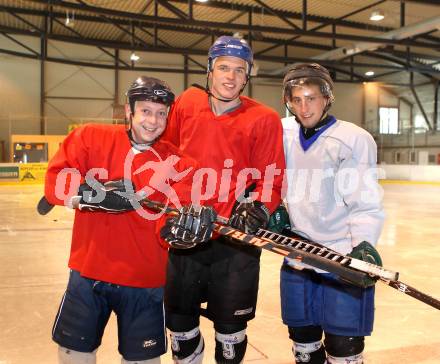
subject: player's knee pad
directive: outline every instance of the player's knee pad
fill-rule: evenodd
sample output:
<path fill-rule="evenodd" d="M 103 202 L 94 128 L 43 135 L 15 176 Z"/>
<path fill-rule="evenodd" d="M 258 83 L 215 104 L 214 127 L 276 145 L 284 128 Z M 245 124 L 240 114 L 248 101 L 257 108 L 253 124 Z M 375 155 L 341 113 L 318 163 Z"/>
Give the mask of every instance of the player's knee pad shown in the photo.
<path fill-rule="evenodd" d="M 121 360 L 121 364 L 160 364 L 161 362 L 160 357 L 156 357 L 156 358 L 149 359 L 140 361 L 139 360 L 135 361 L 128 361 L 123 358 Z"/>
<path fill-rule="evenodd" d="M 172 349 L 173 359 L 176 364 L 201 364 L 203 360 L 204 348 L 204 341 L 198 326 L 190 331 L 182 332 L 176 332 L 170 331 L 171 347 Z"/>
<path fill-rule="evenodd" d="M 296 342 L 307 343 L 315 342 L 321 340 L 323 332 L 322 328 L 319 326 L 312 326 L 292 327 L 289 326 L 288 328 L 290 340 L 291 339 Z"/>
<path fill-rule="evenodd" d="M 246 351 L 247 343 L 246 329 L 232 333 L 221 333 L 216 330 L 215 337 L 216 344 L 215 351 L 215 359 L 217 364 L 238 364 L 242 363 Z"/>
<path fill-rule="evenodd" d="M 58 363 L 61 364 L 96 364 L 96 350 L 92 352 L 82 352 L 71 350 L 61 346 L 58 346 Z"/>
<path fill-rule="evenodd" d="M 350 357 L 358 355 L 362 353 L 364 349 L 364 336 L 343 336 L 330 334 L 326 333 L 324 341 L 325 349 L 327 353 L 331 356 L 335 358 L 339 358 Z M 353 361 L 353 364 L 357 364 L 357 361 Z M 362 363 L 362 361 L 359 362 Z"/>

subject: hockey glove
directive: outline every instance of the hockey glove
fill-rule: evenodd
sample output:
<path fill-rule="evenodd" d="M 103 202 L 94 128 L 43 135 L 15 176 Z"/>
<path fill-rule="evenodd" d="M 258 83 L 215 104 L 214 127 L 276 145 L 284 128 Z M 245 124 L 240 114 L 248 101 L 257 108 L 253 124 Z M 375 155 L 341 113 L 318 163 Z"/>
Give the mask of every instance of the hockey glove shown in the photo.
<path fill-rule="evenodd" d="M 233 212 L 228 222 L 230 226 L 237 229 L 249 234 L 254 234 L 260 228 L 265 228 L 269 221 L 270 215 L 269 211 L 266 206 L 262 203 L 258 201 L 250 201 L 246 199 L 239 203 Z"/>
<path fill-rule="evenodd" d="M 267 227 L 268 228 L 266 229 L 279 234 L 283 233 L 283 231 L 287 230 L 290 232 L 291 227 L 290 225 L 290 221 L 288 213 L 284 205 L 282 203 L 273 213 L 270 217 Z"/>
<path fill-rule="evenodd" d="M 80 184 L 78 194 L 80 197 L 78 208 L 82 211 L 99 211 L 103 212 L 116 213 L 134 210 L 134 206 L 133 202 L 135 198 L 135 187 L 130 180 L 119 180 L 109 181 L 102 184 L 98 182 L 91 186 L 87 183 Z M 129 187 L 127 191 L 126 185 Z"/>
<path fill-rule="evenodd" d="M 171 247 L 179 249 L 186 249 L 191 248 L 201 243 L 208 241 L 212 236 L 214 228 L 213 223 L 216 221 L 217 215 L 216 211 L 211 207 L 191 205 L 181 208 L 178 216 L 168 219 L 165 225 L 160 232 L 161 237 L 169 243 Z"/>
<path fill-rule="evenodd" d="M 357 259 L 370 263 L 380 266 L 383 266 L 382 260 L 378 252 L 374 247 L 374 246 L 367 242 L 363 241 L 358 245 L 354 248 L 348 256 Z M 374 286 L 378 278 L 372 276 L 368 278 L 364 282 L 366 287 Z"/>

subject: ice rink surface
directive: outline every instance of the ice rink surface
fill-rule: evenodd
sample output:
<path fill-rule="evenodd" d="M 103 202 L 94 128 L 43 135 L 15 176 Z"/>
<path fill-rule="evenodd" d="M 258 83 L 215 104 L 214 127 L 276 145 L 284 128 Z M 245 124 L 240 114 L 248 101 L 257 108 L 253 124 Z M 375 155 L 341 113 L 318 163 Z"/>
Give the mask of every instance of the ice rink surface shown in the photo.
<path fill-rule="evenodd" d="M 68 278 L 67 262 L 70 245 L 70 238 L 73 212 L 59 206 L 46 216 L 38 216 L 35 206 L 42 195 L 43 185 L 28 186 L 0 186 L 0 364 L 56 364 L 56 346 L 51 340 L 52 324 Z M 400 280 L 422 291 L 440 299 L 440 186 L 423 184 L 384 183 L 384 203 L 387 216 L 385 226 L 378 247 L 387 268 L 400 272 Z M 424 304 L 383 284 L 377 283 L 375 331 L 366 341 L 366 364 L 440 364 L 440 311 Z M 263 251 L 258 309 L 256 318 L 250 322 L 248 330 L 249 344 L 244 363 L 285 364 L 293 362 L 290 340 L 280 318 L 279 291 L 279 268 L 283 257 Z M 103 364 L 121 363 L 117 348 L 116 322 L 113 316 L 106 330 L 103 343 L 98 352 L 98 363 Z M 213 363 L 213 330 L 210 322 L 202 320 L 202 331 L 206 341 L 205 363 Z M 162 359 L 163 364 L 172 364 L 171 356 L 169 351 Z"/>

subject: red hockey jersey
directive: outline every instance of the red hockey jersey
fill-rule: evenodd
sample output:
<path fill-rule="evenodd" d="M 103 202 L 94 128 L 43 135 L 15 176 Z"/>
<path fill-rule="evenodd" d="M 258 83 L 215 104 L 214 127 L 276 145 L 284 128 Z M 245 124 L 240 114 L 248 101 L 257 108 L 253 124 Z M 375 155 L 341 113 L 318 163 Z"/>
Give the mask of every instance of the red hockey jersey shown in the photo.
<path fill-rule="evenodd" d="M 232 112 L 217 116 L 212 112 L 206 91 L 192 87 L 179 96 L 171 112 L 171 116 L 167 128 L 163 137 L 177 146 L 186 155 L 195 159 L 201 168 L 206 168 L 206 177 L 202 192 L 209 189 L 220 201 L 214 205 L 221 216 L 229 217 L 236 198 L 241 195 L 245 187 L 249 186 L 254 182 L 256 186 L 254 192 L 258 194 L 256 199 L 265 203 L 271 212 L 279 205 L 285 165 L 282 136 L 282 126 L 278 114 L 273 110 L 246 96 L 240 96 L 241 105 Z"/>
<path fill-rule="evenodd" d="M 94 125 L 86 125 L 75 130 L 66 137 L 59 150 L 49 163 L 46 176 L 45 195 L 50 203 L 64 206 L 67 200 L 77 193 L 79 183 L 83 182 L 87 172 L 94 174 L 95 178 L 103 181 L 127 178 L 133 180 L 137 191 L 144 189 L 152 193 L 149 198 L 164 202 L 167 196 L 156 189 L 158 179 L 163 181 L 165 186 L 171 185 L 172 189 L 179 198 L 182 205 L 189 203 L 189 192 L 195 164 L 191 159 L 183 158 L 176 147 L 167 142 L 159 140 L 148 150 L 142 153 L 134 154 L 124 126 Z M 156 221 L 146 218 L 136 211 L 114 214 L 102 212 L 88 212 L 76 210 L 73 228 L 69 267 L 80 272 L 85 277 L 126 286 L 139 287 L 156 287 L 164 285 L 167 257 L 167 247 L 156 235 Z M 173 177 L 177 179 L 180 172 L 190 171 L 180 182 L 174 184 Z M 64 178 L 62 171 L 73 178 Z M 151 216 L 152 211 L 144 210 Z"/>

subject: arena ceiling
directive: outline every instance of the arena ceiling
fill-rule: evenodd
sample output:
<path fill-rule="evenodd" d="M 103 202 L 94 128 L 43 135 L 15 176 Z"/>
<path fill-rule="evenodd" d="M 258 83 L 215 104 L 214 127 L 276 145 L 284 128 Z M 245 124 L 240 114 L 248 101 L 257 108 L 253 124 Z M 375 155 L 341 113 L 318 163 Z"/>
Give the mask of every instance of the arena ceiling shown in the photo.
<path fill-rule="evenodd" d="M 251 44 L 259 67 L 258 78 L 279 79 L 291 64 L 315 60 L 329 68 L 337 81 L 352 82 L 379 81 L 420 107 L 425 104 L 424 96 L 416 92 L 420 86 L 433 85 L 437 99 L 440 76 L 440 2 L 435 0 L 209 0 L 204 2 L 192 0 L 0 0 L 0 33 L 14 46 L 0 48 L 0 53 L 57 62 L 105 68 L 146 69 L 120 56 L 119 50 L 158 52 L 172 55 L 177 54 L 184 55 L 186 62 L 179 68 L 164 68 L 163 72 L 204 73 L 205 64 L 200 56 L 206 57 L 207 51 L 215 38 L 224 34 L 240 34 Z M 47 45 L 51 40 L 96 46 L 109 57 L 107 62 L 96 62 L 68 59 L 48 54 Z M 21 39 L 23 35 L 41 38 L 40 46 L 36 50 Z M 384 13 L 385 18 L 380 21 L 369 20 L 373 11 Z M 368 71 L 374 71 L 374 76 L 364 75 Z"/>

